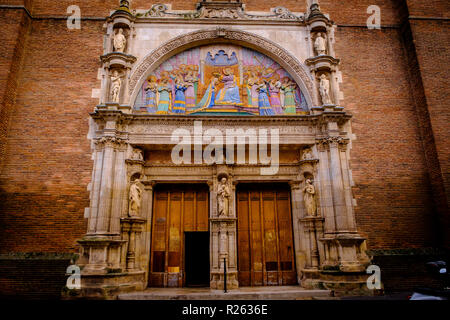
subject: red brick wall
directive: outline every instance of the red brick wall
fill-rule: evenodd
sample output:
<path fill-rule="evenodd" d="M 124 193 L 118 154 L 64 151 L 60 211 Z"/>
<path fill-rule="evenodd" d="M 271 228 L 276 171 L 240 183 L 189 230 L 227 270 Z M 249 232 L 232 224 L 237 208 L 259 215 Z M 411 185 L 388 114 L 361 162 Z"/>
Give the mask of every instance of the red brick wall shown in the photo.
<path fill-rule="evenodd" d="M 16 10 L 8 9 L 0 11 L 0 27 L 3 31 L 2 52 L 0 56 L 0 142 L 0 168 L 1 170 L 2 160 L 5 155 L 5 142 L 10 122 L 10 118 L 15 108 L 15 102 L 18 85 L 17 77 L 24 55 L 24 45 L 30 21 L 30 20 L 23 10 Z"/>
<path fill-rule="evenodd" d="M 79 1 L 67 0 L 62 0 L 49 2 L 45 0 L 33 0 L 33 14 L 42 15 L 64 15 L 68 6 L 75 4 L 80 6 L 83 16 L 99 16 L 103 17 L 109 15 L 110 11 L 118 7 L 119 0 L 83 0 Z M 248 0 L 244 2 L 248 11 L 267 11 L 280 5 L 280 1 L 272 0 Z M 173 10 L 194 10 L 198 1 L 200 0 L 172 0 L 160 3 L 171 3 Z M 282 5 L 293 11 L 304 12 L 306 9 L 306 1 L 290 0 L 284 0 Z M 131 3 L 131 9 L 150 9 L 152 4 L 159 3 L 145 0 L 133 0 Z"/>
<path fill-rule="evenodd" d="M 442 231 L 445 237 L 444 240 L 447 246 L 450 246 L 450 222 L 448 209 L 450 205 L 450 147 L 449 143 L 450 103 L 448 98 L 450 95 L 450 89 L 448 85 L 448 71 L 450 63 L 450 52 L 449 48 L 450 38 L 450 22 L 441 20 L 409 20 L 417 60 L 425 97 L 424 105 L 427 109 L 426 111 L 429 117 L 429 128 L 428 130 L 432 132 L 435 152 L 431 152 L 429 157 L 436 165 L 430 168 L 433 181 L 435 185 L 436 199 L 440 213 L 440 219 Z M 429 143 L 425 145 L 426 150 L 433 146 Z"/>
<path fill-rule="evenodd" d="M 450 2 L 446 0 L 406 0 L 408 8 L 409 14 L 412 16 L 440 17 L 449 18 L 450 8 Z"/>
<path fill-rule="evenodd" d="M 355 183 L 354 194 L 357 204 L 355 209 L 358 228 L 369 237 L 368 244 L 370 248 L 387 248 L 432 246 L 434 242 L 433 235 L 432 205 L 425 161 L 420 134 L 418 129 L 416 112 L 411 95 L 408 78 L 408 68 L 403 49 L 401 35 L 398 29 L 369 30 L 365 28 L 341 27 L 336 31 L 336 56 L 342 59 L 340 70 L 343 75 L 343 84 L 341 88 L 344 94 L 344 107 L 353 114 L 352 129 L 357 139 L 352 143 L 351 158 L 351 165 L 353 177 Z"/>
<path fill-rule="evenodd" d="M 0 209 L 0 227 L 1 231 L 0 244 L 1 252 L 16 251 L 30 252 L 35 251 L 73 251 L 76 242 L 85 232 L 84 208 L 89 206 L 89 195 L 86 189 L 91 177 L 92 164 L 90 147 L 87 139 L 89 114 L 99 100 L 91 98 L 91 89 L 99 86 L 97 71 L 100 66 L 98 57 L 102 54 L 102 22 L 92 21 L 84 23 L 82 30 L 67 30 L 66 20 L 34 20 L 26 44 L 25 56 L 18 80 L 20 84 L 14 114 L 12 115 L 3 170 L 0 177 L 1 194 Z"/>
<path fill-rule="evenodd" d="M 18 80 L 17 95 L 6 144 L 6 153 L 0 178 L 0 252 L 19 251 L 38 251 L 55 252 L 74 251 L 76 242 L 86 231 L 83 209 L 89 205 L 89 195 L 86 189 L 91 177 L 92 164 L 89 143 L 86 137 L 88 130 L 88 113 L 92 111 L 98 100 L 91 98 L 91 88 L 98 88 L 97 70 L 100 66 L 98 57 L 102 54 L 103 21 L 82 20 L 82 30 L 67 30 L 65 20 L 35 19 L 31 23 L 27 36 L 16 38 L 25 43 L 24 57 L 21 69 L 14 78 Z M 357 201 L 356 216 L 359 229 L 369 237 L 369 248 L 387 248 L 432 246 L 436 244 L 434 205 L 426 155 L 424 151 L 419 118 L 413 94 L 416 89 L 411 83 L 408 58 L 399 23 L 401 13 L 396 1 L 340 1 L 322 0 L 321 7 L 339 26 L 336 35 L 336 56 L 342 60 L 344 106 L 354 114 L 353 131 L 358 139 L 353 142 L 351 165 L 356 186 L 354 191 Z M 434 78 L 435 70 L 429 58 L 429 45 L 418 45 L 418 60 L 427 75 L 424 79 L 425 93 L 434 93 L 430 110 L 443 111 Z M 79 1 L 83 16 L 105 16 L 116 7 L 118 0 Z M 35 0 L 32 7 L 33 15 L 66 15 L 66 9 L 73 1 L 49 1 Z M 248 0 L 247 10 L 265 10 L 282 4 L 294 11 L 304 11 L 304 1 L 258 1 Z M 363 27 L 368 16 L 365 9 L 372 4 L 380 4 L 383 24 L 396 26 L 379 30 L 369 30 Z M 430 121 L 440 130 L 443 142 L 436 143 L 440 156 L 445 155 L 445 118 L 438 116 Z M 173 9 L 193 9 L 195 1 L 173 1 Z M 132 1 L 133 8 L 150 8 L 148 1 Z M 19 12 L 0 9 L 0 14 L 24 14 Z M 449 43 L 442 33 L 442 45 Z M 423 44 L 427 41 L 426 33 L 423 34 Z M 442 63 L 440 70 L 447 70 Z M 438 56 L 438 51 L 430 54 Z"/>

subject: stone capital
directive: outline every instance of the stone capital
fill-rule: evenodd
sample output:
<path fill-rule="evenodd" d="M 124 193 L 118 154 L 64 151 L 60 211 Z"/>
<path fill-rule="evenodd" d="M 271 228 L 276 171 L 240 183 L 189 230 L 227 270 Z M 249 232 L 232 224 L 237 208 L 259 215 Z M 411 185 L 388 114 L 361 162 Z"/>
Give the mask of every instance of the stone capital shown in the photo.
<path fill-rule="evenodd" d="M 104 136 L 93 140 L 97 150 L 105 148 L 111 148 L 125 150 L 127 146 L 127 141 L 124 139 L 113 136 Z"/>

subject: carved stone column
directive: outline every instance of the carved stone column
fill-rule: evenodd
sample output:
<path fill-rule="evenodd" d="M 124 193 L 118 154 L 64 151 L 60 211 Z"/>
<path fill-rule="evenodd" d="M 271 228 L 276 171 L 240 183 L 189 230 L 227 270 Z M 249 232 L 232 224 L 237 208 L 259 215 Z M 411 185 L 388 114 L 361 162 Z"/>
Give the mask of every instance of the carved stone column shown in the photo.
<path fill-rule="evenodd" d="M 335 212 L 336 228 L 337 232 L 348 232 L 348 227 L 346 210 L 346 206 L 344 194 L 344 190 L 342 180 L 342 174 L 339 151 L 338 147 L 340 142 L 341 142 L 343 138 L 334 136 L 328 138 L 330 154 L 330 172 L 332 184 L 333 196 L 333 203 Z"/>
<path fill-rule="evenodd" d="M 120 199 L 124 190 L 121 180 L 124 176 L 123 160 L 126 147 L 126 141 L 121 137 L 117 135 L 117 130 L 120 120 L 120 113 L 111 112 L 99 118 L 98 122 L 103 132 L 94 140 L 95 150 L 94 164 L 91 187 L 91 201 L 89 209 L 88 224 L 88 229 L 87 233 L 79 242 L 83 247 L 82 251 L 83 255 L 78 263 L 83 266 L 83 273 L 105 273 L 109 270 L 118 269 L 120 264 L 120 247 L 123 242 L 120 238 L 120 231 L 117 226 L 121 208 L 120 203 Z"/>
<path fill-rule="evenodd" d="M 349 215 L 353 215 L 352 203 L 349 199 L 349 187 L 346 191 L 343 184 L 348 184 L 348 172 L 342 169 L 348 167 L 346 163 L 342 165 L 341 161 L 346 160 L 341 154 L 344 145 L 346 145 L 346 140 L 338 135 L 332 135 L 319 140 L 319 149 L 323 155 L 324 162 L 328 164 L 329 173 L 331 184 L 333 217 L 330 210 L 325 210 L 325 230 L 324 237 L 319 240 L 325 245 L 325 260 L 322 264 L 322 268 L 337 268 L 341 271 L 347 272 L 360 271 L 364 269 L 363 262 L 358 256 L 359 249 L 362 243 L 365 239 L 357 234 L 353 222 L 349 222 Z M 328 126 L 330 132 L 337 132 L 337 124 L 329 123 Z M 330 220 L 335 221 L 334 231 L 330 231 Z M 321 173 L 326 175 L 326 171 Z M 350 221 L 353 221 L 353 216 Z"/>
<path fill-rule="evenodd" d="M 318 197 L 320 204 L 318 211 L 324 219 L 323 227 L 324 239 L 333 239 L 336 232 L 336 225 L 333 201 L 332 184 L 330 174 L 329 162 L 328 160 L 329 146 L 326 140 L 318 140 L 316 148 L 319 159 L 317 176 L 315 178 L 317 187 L 319 192 Z M 324 249 L 324 256 L 321 262 L 321 266 L 334 266 L 338 264 L 338 253 L 335 247 L 325 246 Z"/>

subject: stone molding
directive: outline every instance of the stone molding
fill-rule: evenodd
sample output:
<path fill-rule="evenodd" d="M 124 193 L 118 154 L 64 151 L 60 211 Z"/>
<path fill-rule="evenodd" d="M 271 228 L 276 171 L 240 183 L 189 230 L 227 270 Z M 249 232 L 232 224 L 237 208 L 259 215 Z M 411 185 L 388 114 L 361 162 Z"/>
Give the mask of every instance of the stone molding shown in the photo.
<path fill-rule="evenodd" d="M 311 69 L 313 71 L 327 71 L 331 72 L 332 71 L 336 71 L 336 67 L 340 64 L 340 60 L 328 55 L 319 55 L 314 57 L 306 59 L 305 62 Z"/>

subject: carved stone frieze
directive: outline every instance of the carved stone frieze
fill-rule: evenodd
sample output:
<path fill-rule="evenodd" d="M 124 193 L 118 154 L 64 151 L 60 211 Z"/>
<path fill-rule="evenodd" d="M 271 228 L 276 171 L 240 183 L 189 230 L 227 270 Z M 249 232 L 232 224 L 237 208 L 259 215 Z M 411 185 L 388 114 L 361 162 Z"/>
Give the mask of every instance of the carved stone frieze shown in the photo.
<path fill-rule="evenodd" d="M 148 11 L 137 13 L 135 18 L 148 18 L 153 19 L 161 18 L 178 20 L 176 19 L 192 19 L 196 20 L 209 19 L 230 19 L 244 21 L 265 21 L 269 20 L 274 21 L 289 21 L 303 23 L 304 21 L 304 14 L 296 15 L 286 8 L 281 6 L 274 8 L 271 13 L 258 15 L 246 12 L 242 2 L 217 2 L 211 1 L 203 2 L 198 3 L 196 11 L 179 11 L 171 10 L 164 4 L 154 4 Z"/>

